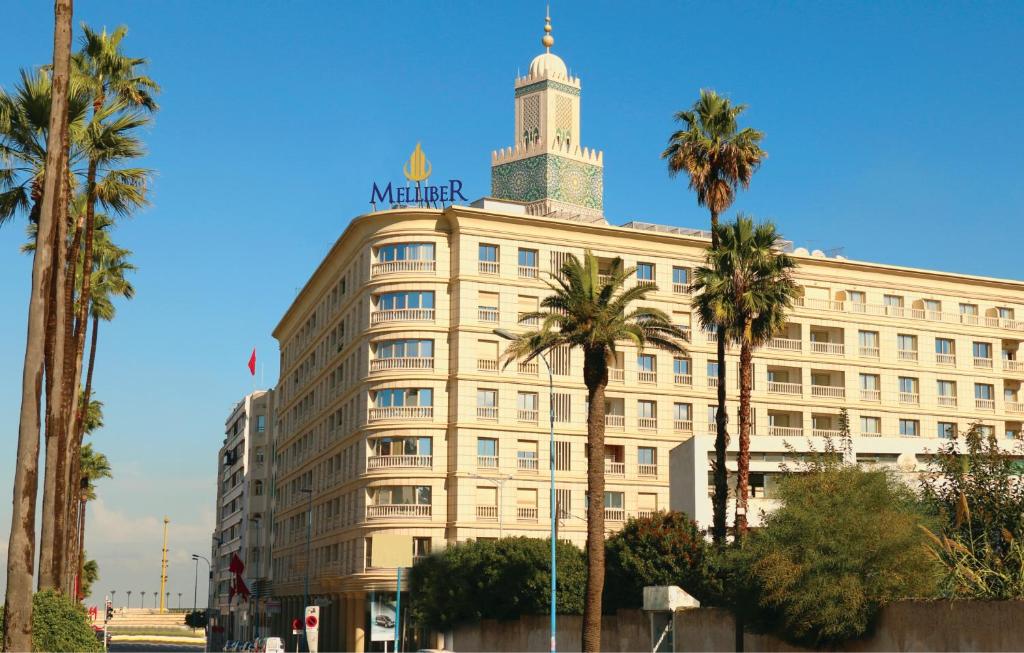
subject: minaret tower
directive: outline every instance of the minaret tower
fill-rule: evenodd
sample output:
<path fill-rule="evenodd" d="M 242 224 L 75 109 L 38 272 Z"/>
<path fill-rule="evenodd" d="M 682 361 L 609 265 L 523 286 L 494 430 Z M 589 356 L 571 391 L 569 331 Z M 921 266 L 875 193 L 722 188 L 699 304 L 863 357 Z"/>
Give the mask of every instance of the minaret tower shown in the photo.
<path fill-rule="evenodd" d="M 515 79 L 515 145 L 492 153 L 492 195 L 497 198 L 526 202 L 529 214 L 593 223 L 606 223 L 603 214 L 603 153 L 580 146 L 580 79 L 570 76 L 562 59 L 550 51 L 554 43 L 550 15 L 547 15 L 541 42 L 546 51 L 532 60 L 527 75 Z"/>

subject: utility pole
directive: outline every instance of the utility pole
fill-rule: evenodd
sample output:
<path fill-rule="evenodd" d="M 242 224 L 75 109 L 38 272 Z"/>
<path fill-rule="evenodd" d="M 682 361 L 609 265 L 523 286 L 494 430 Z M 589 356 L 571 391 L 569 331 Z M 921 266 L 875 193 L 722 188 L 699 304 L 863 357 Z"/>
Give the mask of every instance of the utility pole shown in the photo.
<path fill-rule="evenodd" d="M 159 612 L 162 613 L 166 612 L 165 592 L 167 579 L 168 549 L 168 529 L 169 519 L 166 515 L 163 521 L 164 525 L 163 538 L 162 561 L 161 581 L 160 592 L 160 601 Z"/>

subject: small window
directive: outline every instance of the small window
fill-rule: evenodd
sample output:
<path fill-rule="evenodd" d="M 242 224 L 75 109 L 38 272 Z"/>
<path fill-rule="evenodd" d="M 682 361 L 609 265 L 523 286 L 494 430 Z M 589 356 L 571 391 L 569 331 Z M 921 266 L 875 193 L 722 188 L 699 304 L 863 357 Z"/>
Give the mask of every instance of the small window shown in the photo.
<path fill-rule="evenodd" d="M 690 375 L 691 363 L 690 359 L 684 358 L 674 358 L 673 363 L 673 373 L 676 375 Z"/>
<path fill-rule="evenodd" d="M 487 262 L 496 263 L 498 260 L 498 246 L 490 244 L 480 244 L 479 249 L 479 260 L 482 262 Z"/>
<path fill-rule="evenodd" d="M 885 294 L 884 297 L 884 305 L 891 307 L 897 307 L 902 308 L 904 305 L 904 297 L 899 295 L 895 295 Z"/>
<path fill-rule="evenodd" d="M 718 378 L 719 374 L 718 362 L 708 361 L 707 364 L 707 378 Z M 771 372 L 768 373 L 771 374 Z"/>
<path fill-rule="evenodd" d="M 866 294 L 862 291 L 849 290 L 847 293 L 850 303 L 857 304 L 866 304 Z"/>
<path fill-rule="evenodd" d="M 657 452 L 656 448 L 650 447 L 638 447 L 638 464 L 643 465 L 655 465 L 657 462 Z"/>
<path fill-rule="evenodd" d="M 899 431 L 901 436 L 908 437 L 914 437 L 918 436 L 920 432 L 919 427 L 919 421 L 911 419 L 899 419 Z"/>
<path fill-rule="evenodd" d="M 256 419 L 256 430 L 259 434 L 265 432 L 266 428 L 266 415 L 258 415 Z"/>
<path fill-rule="evenodd" d="M 644 282 L 654 282 L 655 268 L 654 264 L 641 262 L 637 264 L 636 276 L 639 281 Z"/>
<path fill-rule="evenodd" d="M 688 268 L 675 266 L 677 267 L 673 267 L 672 276 L 672 281 L 675 286 L 688 286 L 690 279 L 690 272 Z"/>
<path fill-rule="evenodd" d="M 1000 319 L 1010 320 L 1014 320 L 1014 311 L 1012 308 L 1004 307 L 997 307 L 997 314 Z"/>
<path fill-rule="evenodd" d="M 897 334 L 897 343 L 899 351 L 912 352 L 917 352 L 917 337 L 913 335 L 901 334 Z"/>
<path fill-rule="evenodd" d="M 655 355 L 642 354 L 638 356 L 637 362 L 638 370 L 642 372 L 652 372 L 656 371 Z"/>
<path fill-rule="evenodd" d="M 993 385 L 989 384 L 975 383 L 975 398 L 983 400 L 994 400 L 994 392 Z"/>
<path fill-rule="evenodd" d="M 918 379 L 913 377 L 899 377 L 899 391 L 902 393 L 917 393 L 918 387 Z"/>
<path fill-rule="evenodd" d="M 954 340 L 946 338 L 935 338 L 935 352 L 938 354 L 949 355 L 953 355 L 955 351 L 955 344 Z"/>
<path fill-rule="evenodd" d="M 642 419 L 652 419 L 656 418 L 656 402 L 647 400 L 640 400 L 637 405 L 638 417 Z"/>
<path fill-rule="evenodd" d="M 879 390 L 880 384 L 880 377 L 876 374 L 866 374 L 862 373 L 860 376 L 860 385 L 862 390 L 871 390 L 875 391 Z"/>
<path fill-rule="evenodd" d="M 876 436 L 881 434 L 881 420 L 879 417 L 869 416 L 862 416 L 860 419 L 860 425 L 861 435 L 867 435 Z"/>
<path fill-rule="evenodd" d="M 991 343 L 983 342 L 973 342 L 973 354 L 974 358 L 983 359 L 992 359 L 992 347 Z"/>
<path fill-rule="evenodd" d="M 959 310 L 961 315 L 970 316 L 979 316 L 979 309 L 977 304 L 961 303 L 959 305 Z"/>
<path fill-rule="evenodd" d="M 946 422 L 937 422 L 937 438 L 950 439 L 955 436 L 957 429 L 956 423 Z"/>
<path fill-rule="evenodd" d="M 431 554 L 432 546 L 432 540 L 428 537 L 413 537 L 413 558 L 420 558 L 428 556 Z"/>

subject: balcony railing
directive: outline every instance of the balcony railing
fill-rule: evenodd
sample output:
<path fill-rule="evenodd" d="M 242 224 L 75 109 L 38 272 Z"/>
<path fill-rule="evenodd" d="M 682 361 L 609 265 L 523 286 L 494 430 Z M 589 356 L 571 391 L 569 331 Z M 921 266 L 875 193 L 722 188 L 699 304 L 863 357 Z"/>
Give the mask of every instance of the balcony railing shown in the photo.
<path fill-rule="evenodd" d="M 812 341 L 810 344 L 812 353 L 816 353 L 834 355 L 844 355 L 845 351 L 845 346 L 843 343 L 821 342 Z"/>
<path fill-rule="evenodd" d="M 917 350 L 907 350 L 902 349 L 898 350 L 898 360 L 917 362 L 919 359 Z"/>
<path fill-rule="evenodd" d="M 718 388 L 719 384 L 719 380 L 717 376 L 712 377 L 707 377 L 707 388 Z"/>
<path fill-rule="evenodd" d="M 673 419 L 673 430 L 676 432 L 692 432 L 693 428 L 692 420 Z"/>
<path fill-rule="evenodd" d="M 796 351 L 798 352 L 802 350 L 802 341 L 798 339 L 778 338 L 772 338 L 767 345 L 768 349 L 787 351 Z"/>
<path fill-rule="evenodd" d="M 517 506 L 517 520 L 523 522 L 536 522 L 538 519 L 538 507 L 529 507 Z"/>
<path fill-rule="evenodd" d="M 609 475 L 622 476 L 625 474 L 625 464 L 622 462 L 618 462 L 607 460 L 605 462 L 605 474 Z"/>
<path fill-rule="evenodd" d="M 861 436 L 864 437 L 881 437 L 881 433 L 879 432 L 861 432 Z"/>
<path fill-rule="evenodd" d="M 518 313 L 517 320 L 518 324 L 525 326 L 538 326 L 540 323 L 540 318 L 536 316 L 531 316 L 527 313 Z"/>
<path fill-rule="evenodd" d="M 899 403 L 917 405 L 920 401 L 920 397 L 919 393 L 915 392 L 899 392 L 898 397 Z"/>
<path fill-rule="evenodd" d="M 993 316 L 982 316 L 971 314 L 951 313 L 924 309 L 908 308 L 904 306 L 870 304 L 858 302 L 844 302 L 825 299 L 799 298 L 793 302 L 795 306 L 809 309 L 834 312 L 843 312 L 893 317 L 909 319 L 985 326 L 1019 331 L 1024 330 L 1024 320 L 1018 320 Z"/>
<path fill-rule="evenodd" d="M 370 372 L 377 372 L 393 370 L 422 369 L 434 369 L 434 357 L 390 357 L 388 358 L 376 358 L 370 361 Z"/>
<path fill-rule="evenodd" d="M 718 335 L 716 331 L 705 331 L 705 336 L 706 342 L 711 343 L 718 343 Z"/>
<path fill-rule="evenodd" d="M 768 392 L 776 394 L 787 394 L 798 395 L 802 394 L 802 384 L 798 383 L 768 381 Z"/>
<path fill-rule="evenodd" d="M 689 288 L 687 284 L 679 283 L 673 283 L 672 286 L 674 294 L 681 295 L 689 295 Z"/>
<path fill-rule="evenodd" d="M 861 357 L 878 358 L 880 355 L 880 351 L 879 347 L 861 346 L 859 348 L 859 354 Z"/>
<path fill-rule="evenodd" d="M 653 417 L 638 417 L 638 427 L 641 429 L 648 429 L 652 430 L 657 428 L 657 418 Z"/>
<path fill-rule="evenodd" d="M 652 517 L 656 511 L 651 509 L 637 509 L 637 517 L 641 519 L 648 519 Z"/>
<path fill-rule="evenodd" d="M 478 505 L 476 508 L 476 517 L 481 520 L 496 521 L 498 517 L 498 507 L 493 505 Z"/>
<path fill-rule="evenodd" d="M 608 369 L 609 381 L 614 382 L 624 382 L 624 369 L 615 367 L 609 367 Z"/>
<path fill-rule="evenodd" d="M 400 260 L 375 263 L 371 265 L 371 276 L 375 276 L 406 272 L 435 272 L 436 268 L 436 260 Z"/>
<path fill-rule="evenodd" d="M 517 457 L 517 469 L 524 471 L 537 472 L 539 468 L 539 462 L 537 457 Z"/>
<path fill-rule="evenodd" d="M 1006 411 L 1008 414 L 1019 415 L 1024 414 L 1024 402 L 1006 400 L 1008 401 L 1005 401 Z"/>
<path fill-rule="evenodd" d="M 1002 359 L 1002 364 L 1003 370 L 1007 371 L 1018 372 L 1024 372 L 1024 361 L 1019 360 L 1007 359 Z"/>
<path fill-rule="evenodd" d="M 991 399 L 976 398 L 975 400 L 976 408 L 980 410 L 990 411 L 994 410 L 995 406 L 995 401 Z"/>
<path fill-rule="evenodd" d="M 478 455 L 477 458 L 477 464 L 478 468 L 498 468 L 498 456 Z"/>
<path fill-rule="evenodd" d="M 951 407 L 955 407 L 957 404 L 957 396 L 940 395 L 938 398 L 938 405 L 942 406 Z"/>
<path fill-rule="evenodd" d="M 658 474 L 658 468 L 657 464 L 642 464 L 638 464 L 638 475 L 643 476 L 656 477 Z"/>
<path fill-rule="evenodd" d="M 993 361 L 992 358 L 974 357 L 973 361 L 975 368 L 986 369 L 992 369 L 993 365 Z"/>
<path fill-rule="evenodd" d="M 881 394 L 880 390 L 874 389 L 861 389 L 861 400 L 866 401 L 875 402 L 879 402 L 881 399 Z"/>
<path fill-rule="evenodd" d="M 812 429 L 811 434 L 815 437 L 820 437 L 837 438 L 842 435 L 842 431 L 835 429 Z"/>
<path fill-rule="evenodd" d="M 517 419 L 519 422 L 536 423 L 539 417 L 539 411 L 534 409 L 517 409 Z"/>
<path fill-rule="evenodd" d="M 487 274 L 494 275 L 499 273 L 499 263 L 495 261 L 479 261 L 478 266 L 479 272 L 482 274 Z"/>
<path fill-rule="evenodd" d="M 427 419 L 433 419 L 433 406 L 394 406 L 390 407 L 370 407 L 368 418 L 370 422 L 386 420 Z"/>
<path fill-rule="evenodd" d="M 607 521 L 625 521 L 626 515 L 624 509 L 618 508 L 607 508 L 607 506 L 604 510 L 604 516 Z"/>
<path fill-rule="evenodd" d="M 518 268 L 518 276 L 521 278 L 531 278 L 535 279 L 539 278 L 539 268 L 535 267 L 525 266 L 520 265 Z"/>
<path fill-rule="evenodd" d="M 368 519 L 385 518 L 422 517 L 430 517 L 432 512 L 432 506 L 420 504 L 378 504 L 366 506 L 366 515 Z"/>
<path fill-rule="evenodd" d="M 941 365 L 956 366 L 956 358 L 955 354 L 940 353 L 936 353 L 936 364 Z"/>
<path fill-rule="evenodd" d="M 497 309 L 485 308 L 478 308 L 478 320 L 485 322 L 499 322 L 499 312 Z"/>
<path fill-rule="evenodd" d="M 815 385 L 811 384 L 811 395 L 814 397 L 829 398 L 838 399 L 845 398 L 845 387 L 841 386 L 821 385 Z"/>
<path fill-rule="evenodd" d="M 530 362 L 520 362 L 518 365 L 518 373 L 526 375 L 537 375 L 539 370 L 539 365 L 535 360 Z"/>
<path fill-rule="evenodd" d="M 477 406 L 476 411 L 477 419 L 490 420 L 497 420 L 498 416 L 498 407 Z"/>
<path fill-rule="evenodd" d="M 477 370 L 480 371 L 493 372 L 497 372 L 499 366 L 497 360 L 491 359 L 477 359 Z"/>
<path fill-rule="evenodd" d="M 674 374 L 674 384 L 684 386 L 692 386 L 693 379 L 691 374 Z"/>
<path fill-rule="evenodd" d="M 803 429 L 800 427 L 788 427 L 772 425 L 768 427 L 768 432 L 769 436 L 782 437 L 802 437 L 803 433 Z"/>
<path fill-rule="evenodd" d="M 624 428 L 624 415 L 616 414 L 605 414 L 605 423 L 606 427 L 620 429 Z"/>
<path fill-rule="evenodd" d="M 642 383 L 656 383 L 657 376 L 655 371 L 650 371 L 642 370 L 638 372 L 638 381 Z"/>
<path fill-rule="evenodd" d="M 369 456 L 367 466 L 368 470 L 391 468 L 409 467 L 422 468 L 428 468 L 432 467 L 432 456 L 428 455 L 383 455 L 379 456 Z"/>
<path fill-rule="evenodd" d="M 377 324 L 396 321 L 434 321 L 435 317 L 435 309 L 417 308 L 419 309 L 397 309 L 377 310 L 371 313 L 371 324 L 375 325 Z"/>

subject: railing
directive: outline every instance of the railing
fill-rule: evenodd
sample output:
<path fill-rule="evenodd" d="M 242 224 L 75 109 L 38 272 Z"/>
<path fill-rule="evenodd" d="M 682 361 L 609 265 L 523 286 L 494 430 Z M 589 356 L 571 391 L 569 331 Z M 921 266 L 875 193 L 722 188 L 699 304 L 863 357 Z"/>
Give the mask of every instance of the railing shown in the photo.
<path fill-rule="evenodd" d="M 538 472 L 539 467 L 539 462 L 537 457 L 517 457 L 517 469 L 524 471 Z"/>
<path fill-rule="evenodd" d="M 520 422 L 537 423 L 539 416 L 539 410 L 521 409 L 517 409 L 517 420 Z"/>
<path fill-rule="evenodd" d="M 641 429 L 657 429 L 657 418 L 651 417 L 638 417 L 638 427 Z"/>
<path fill-rule="evenodd" d="M 624 415 L 614 414 L 605 414 L 605 423 L 606 427 L 619 429 L 624 428 Z"/>
<path fill-rule="evenodd" d="M 936 353 L 936 363 L 939 365 L 943 365 L 956 366 L 956 358 L 955 354 Z"/>
<path fill-rule="evenodd" d="M 993 316 L 982 316 L 971 314 L 952 313 L 923 309 L 908 308 L 903 306 L 870 304 L 855 302 L 845 302 L 823 299 L 797 298 L 794 302 L 795 306 L 809 309 L 836 312 L 843 312 L 886 316 L 920 320 L 985 326 L 1019 331 L 1024 330 L 1024 320 L 1018 320 Z"/>
<path fill-rule="evenodd" d="M 672 285 L 673 293 L 679 295 L 688 295 L 690 294 L 688 285 L 680 283 L 673 283 Z"/>
<path fill-rule="evenodd" d="M 677 385 L 688 386 L 692 386 L 692 375 L 688 374 L 674 374 L 674 384 Z"/>
<path fill-rule="evenodd" d="M 478 371 L 494 372 L 498 371 L 498 361 L 491 359 L 477 359 L 477 367 Z"/>
<path fill-rule="evenodd" d="M 812 429 L 811 435 L 815 437 L 820 437 L 837 438 L 842 435 L 842 431 L 837 429 Z"/>
<path fill-rule="evenodd" d="M 875 347 L 859 346 L 859 355 L 862 357 L 878 358 L 880 355 L 880 347 Z"/>
<path fill-rule="evenodd" d="M 483 308 L 478 308 L 478 320 L 485 322 L 499 322 L 499 312 L 497 309 Z"/>
<path fill-rule="evenodd" d="M 802 341 L 798 339 L 778 338 L 773 338 L 768 341 L 767 347 L 768 349 L 788 351 L 802 351 Z"/>
<path fill-rule="evenodd" d="M 676 432 L 692 432 L 693 428 L 692 420 L 673 419 L 673 430 Z"/>
<path fill-rule="evenodd" d="M 648 519 L 652 517 L 656 511 L 648 509 L 638 509 L 637 513 L 637 517 L 641 519 Z"/>
<path fill-rule="evenodd" d="M 865 389 L 861 389 L 861 400 L 866 401 L 877 402 L 881 400 L 881 394 L 880 390 Z"/>
<path fill-rule="evenodd" d="M 705 331 L 705 336 L 706 342 L 711 343 L 718 343 L 718 333 L 715 331 Z"/>
<path fill-rule="evenodd" d="M 432 505 L 414 504 L 386 504 L 384 505 L 368 505 L 366 508 L 366 517 L 371 519 L 376 518 L 417 517 L 431 517 Z"/>
<path fill-rule="evenodd" d="M 368 420 L 371 422 L 384 420 L 407 419 L 431 419 L 433 416 L 433 406 L 395 406 L 391 407 L 371 407 L 369 410 Z"/>
<path fill-rule="evenodd" d="M 768 432 L 769 436 L 784 437 L 801 437 L 803 434 L 803 429 L 799 427 L 768 426 Z"/>
<path fill-rule="evenodd" d="M 498 407 L 477 406 L 476 411 L 476 415 L 478 419 L 491 420 L 497 420 L 498 416 Z"/>
<path fill-rule="evenodd" d="M 495 261 L 479 261 L 478 266 L 479 272 L 482 274 L 499 274 L 499 263 Z"/>
<path fill-rule="evenodd" d="M 618 462 L 606 460 L 605 463 L 605 474 L 620 476 L 625 475 L 625 464 L 622 462 Z"/>
<path fill-rule="evenodd" d="M 984 369 L 992 369 L 993 365 L 993 361 L 992 358 L 974 357 L 973 359 L 974 367 Z"/>
<path fill-rule="evenodd" d="M 638 464 L 638 476 L 647 476 L 656 477 L 658 474 L 658 464 Z"/>
<path fill-rule="evenodd" d="M 1006 359 L 1002 359 L 1002 366 L 1004 371 L 1024 372 L 1024 361 L 1018 360 Z"/>
<path fill-rule="evenodd" d="M 434 357 L 390 357 L 388 358 L 376 358 L 370 361 L 370 372 L 376 372 L 400 369 L 433 369 L 434 365 Z"/>
<path fill-rule="evenodd" d="M 881 432 L 861 432 L 860 436 L 865 437 L 881 437 Z"/>
<path fill-rule="evenodd" d="M 797 395 L 802 394 L 802 384 L 798 383 L 768 381 L 768 392 L 778 394 L 792 394 Z"/>
<path fill-rule="evenodd" d="M 477 464 L 478 468 L 498 468 L 498 456 L 477 455 Z"/>
<path fill-rule="evenodd" d="M 540 323 L 540 318 L 536 316 L 530 316 L 526 313 L 518 313 L 517 320 L 518 324 L 525 326 L 538 326 Z"/>
<path fill-rule="evenodd" d="M 539 370 L 539 365 L 535 360 L 530 362 L 520 362 L 518 365 L 518 374 L 537 375 Z"/>
<path fill-rule="evenodd" d="M 534 507 L 517 507 L 517 521 L 534 522 L 538 521 L 538 508 Z"/>
<path fill-rule="evenodd" d="M 656 372 L 642 370 L 638 372 L 638 378 L 639 382 L 644 383 L 656 383 Z"/>
<path fill-rule="evenodd" d="M 428 468 L 432 467 L 432 456 L 428 455 L 383 455 L 379 456 L 370 456 L 368 459 L 367 468 L 371 470 L 376 469 L 403 467 L 411 467 Z"/>
<path fill-rule="evenodd" d="M 624 382 L 624 369 L 620 368 L 610 367 L 608 369 L 609 381 L 616 382 Z"/>
<path fill-rule="evenodd" d="M 845 387 L 840 386 L 822 385 L 815 385 L 811 384 L 811 395 L 815 397 L 830 398 L 845 398 Z"/>
<path fill-rule="evenodd" d="M 975 398 L 976 409 L 989 411 L 994 410 L 995 406 L 995 400 L 990 399 Z"/>
<path fill-rule="evenodd" d="M 942 406 L 953 407 L 957 405 L 957 396 L 941 395 L 938 398 L 938 405 Z"/>
<path fill-rule="evenodd" d="M 497 520 L 498 514 L 498 507 L 493 505 L 488 506 L 486 505 L 478 505 L 476 508 L 476 518 L 483 520 Z"/>
<path fill-rule="evenodd" d="M 371 265 L 371 276 L 383 275 L 404 272 L 434 272 L 436 269 L 436 260 L 399 260 L 393 261 L 375 263 Z"/>
<path fill-rule="evenodd" d="M 636 279 L 636 286 L 647 287 L 651 287 L 656 286 L 656 281 L 649 279 Z"/>
<path fill-rule="evenodd" d="M 539 278 L 539 268 L 537 267 L 524 266 L 520 265 L 518 268 L 518 276 L 521 278 L 531 278 L 535 279 Z"/>
<path fill-rule="evenodd" d="M 717 434 L 717 422 L 710 422 L 707 427 L 707 434 Z"/>
<path fill-rule="evenodd" d="M 845 345 L 842 343 L 822 342 L 810 341 L 811 349 L 812 353 L 817 353 L 835 355 L 843 355 L 845 352 Z"/>
<path fill-rule="evenodd" d="M 1015 401 L 1011 401 L 1007 400 L 1009 401 L 1005 401 L 1006 411 L 1009 414 L 1019 415 L 1024 414 L 1024 402 Z"/>
<path fill-rule="evenodd" d="M 435 318 L 435 309 L 389 309 L 385 310 L 377 310 L 371 313 L 371 324 L 375 325 L 377 324 L 395 321 L 433 321 Z"/>
<path fill-rule="evenodd" d="M 707 388 L 718 388 L 719 384 L 719 380 L 717 376 L 713 377 L 707 377 Z"/>
<path fill-rule="evenodd" d="M 604 510 L 604 516 L 607 521 L 625 521 L 625 510 L 618 508 L 607 508 L 607 506 Z"/>
<path fill-rule="evenodd" d="M 899 392 L 898 397 L 899 403 L 910 404 L 914 405 L 919 404 L 920 397 L 918 392 Z"/>
<path fill-rule="evenodd" d="M 919 360 L 918 354 L 918 350 L 907 350 L 901 349 L 897 351 L 899 360 L 909 361 L 913 361 L 915 362 Z"/>

